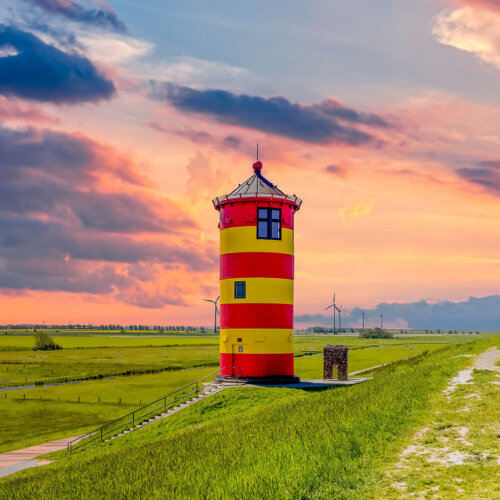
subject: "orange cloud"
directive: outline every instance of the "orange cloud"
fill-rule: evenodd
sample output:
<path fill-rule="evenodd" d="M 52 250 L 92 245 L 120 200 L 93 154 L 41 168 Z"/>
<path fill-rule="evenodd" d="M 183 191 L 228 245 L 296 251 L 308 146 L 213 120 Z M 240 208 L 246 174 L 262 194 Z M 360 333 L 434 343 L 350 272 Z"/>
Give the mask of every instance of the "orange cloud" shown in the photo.
<path fill-rule="evenodd" d="M 357 217 L 369 215 L 372 212 L 373 204 L 365 201 L 360 202 L 360 203 L 353 205 L 342 207 L 339 210 L 339 216 L 343 223 L 347 227 L 351 227 L 353 223 L 353 220 L 357 218 Z"/>
<path fill-rule="evenodd" d="M 500 69 L 500 6 L 493 9 L 477 9 L 472 6 L 489 4 L 489 2 L 472 2 L 470 6 L 463 7 L 450 11 L 441 12 L 437 17 L 432 32 L 439 42 L 473 54 L 478 58 Z"/>

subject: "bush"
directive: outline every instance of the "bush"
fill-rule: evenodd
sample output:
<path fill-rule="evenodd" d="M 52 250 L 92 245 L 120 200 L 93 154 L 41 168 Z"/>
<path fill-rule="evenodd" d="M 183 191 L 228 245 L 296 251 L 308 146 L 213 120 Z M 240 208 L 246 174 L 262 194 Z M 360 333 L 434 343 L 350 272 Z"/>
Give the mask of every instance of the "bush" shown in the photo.
<path fill-rule="evenodd" d="M 376 328 L 362 330 L 359 335 L 360 337 L 365 338 L 382 338 L 387 339 L 394 338 L 394 335 L 390 332 L 377 327 L 375 327 Z"/>
<path fill-rule="evenodd" d="M 62 349 L 62 347 L 54 342 L 54 340 L 47 334 L 41 331 L 39 331 L 34 334 L 35 340 L 35 344 L 33 348 L 34 351 L 41 350 L 53 350 Z"/>

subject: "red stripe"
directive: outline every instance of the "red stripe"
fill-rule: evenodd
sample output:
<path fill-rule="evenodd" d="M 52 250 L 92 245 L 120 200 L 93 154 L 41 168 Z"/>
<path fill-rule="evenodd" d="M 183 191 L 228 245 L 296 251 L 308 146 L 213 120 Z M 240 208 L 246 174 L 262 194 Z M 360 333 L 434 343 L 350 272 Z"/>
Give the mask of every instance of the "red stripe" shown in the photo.
<path fill-rule="evenodd" d="M 293 220 L 294 208 L 292 205 L 274 201 L 272 202 L 239 202 L 229 203 L 222 206 L 220 212 L 220 229 L 231 227 L 246 226 L 257 226 L 257 207 L 267 208 L 265 207 L 280 208 L 282 217 L 282 227 L 285 228 L 293 229 Z"/>
<path fill-rule="evenodd" d="M 220 279 L 251 277 L 294 279 L 294 259 L 293 255 L 279 253 L 263 252 L 243 252 L 241 253 L 224 254 L 220 256 Z"/>
<path fill-rule="evenodd" d="M 289 304 L 243 303 L 241 304 L 220 304 L 220 328 L 280 328 L 293 329 L 293 305 Z"/>
<path fill-rule="evenodd" d="M 237 353 L 233 354 L 227 353 L 221 353 L 220 356 L 221 375 L 226 376 L 258 377 L 281 376 L 294 376 L 294 360 L 293 353 L 285 354 L 243 354 Z"/>

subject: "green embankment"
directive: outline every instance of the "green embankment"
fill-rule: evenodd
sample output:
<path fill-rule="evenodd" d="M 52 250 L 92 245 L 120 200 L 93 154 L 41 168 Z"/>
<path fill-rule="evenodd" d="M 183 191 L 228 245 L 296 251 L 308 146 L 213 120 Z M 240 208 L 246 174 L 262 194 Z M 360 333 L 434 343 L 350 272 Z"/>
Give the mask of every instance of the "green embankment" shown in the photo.
<path fill-rule="evenodd" d="M 419 429 L 409 441 L 403 456 L 388 468 L 376 492 L 376 498 L 381 500 L 396 499 L 403 497 L 424 498 L 437 498 L 487 500 L 500 498 L 500 465 L 499 461 L 500 447 L 498 428 L 500 417 L 498 374 L 493 371 L 475 370 L 466 384 L 457 385 L 454 391 L 448 394 L 438 393 L 431 400 L 430 414 L 427 419 L 422 419 Z"/>
<path fill-rule="evenodd" d="M 199 413 L 198 423 L 191 421 L 189 426 L 154 436 L 140 430 L 129 444 L 116 444 L 76 454 L 43 468 L 31 469 L 1 481 L 0 493 L 3 498 L 274 498 L 371 498 L 387 464 L 394 462 L 402 446 L 429 411 L 428 402 L 456 372 L 471 362 L 459 354 L 481 352 L 495 340 L 491 339 L 455 346 L 375 371 L 372 380 L 360 385 L 316 393 L 293 392 L 288 389 L 257 389 L 261 391 L 283 396 L 249 404 L 232 396 L 249 390 L 243 388 L 220 394 L 194 405 L 191 411 Z M 174 417 L 161 424 L 176 426 Z M 243 404 L 245 411 L 238 411 Z"/>
<path fill-rule="evenodd" d="M 79 435 L 133 410 L 143 404 L 158 398 L 214 371 L 217 367 L 212 366 L 200 368 L 169 371 L 153 374 L 137 375 L 98 380 L 90 380 L 80 383 L 57 386 L 42 386 L 32 389 L 0 392 L 0 451 L 7 451 L 60 438 Z M 351 350 L 349 364 L 351 372 L 415 355 L 429 348 L 442 347 L 422 344 L 412 349 L 402 346 L 391 346 L 368 349 Z M 322 378 L 322 355 L 296 358 L 296 373 L 304 379 L 310 378 L 317 379 Z M 50 416 L 50 425 L 39 426 L 39 422 L 45 414 Z M 72 352 L 92 354 L 93 349 L 67 351 Z M 130 352 L 143 353 L 142 349 L 131 349 Z M 71 369 L 71 365 L 64 362 L 61 367 Z M 184 351 L 180 350 L 176 355 L 181 356 Z M 188 359 L 196 359 L 196 353 L 192 353 L 193 358 Z M 146 351 L 154 354 L 155 349 Z"/>

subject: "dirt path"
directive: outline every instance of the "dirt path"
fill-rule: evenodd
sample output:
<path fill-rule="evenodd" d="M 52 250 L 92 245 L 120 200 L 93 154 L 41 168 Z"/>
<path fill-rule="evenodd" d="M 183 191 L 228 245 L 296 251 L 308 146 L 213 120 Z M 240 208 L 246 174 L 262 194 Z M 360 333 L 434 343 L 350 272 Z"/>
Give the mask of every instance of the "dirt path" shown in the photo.
<path fill-rule="evenodd" d="M 66 448 L 69 441 L 71 441 L 76 438 L 71 437 L 27 448 L 0 454 L 0 477 L 4 477 L 24 469 L 37 466 L 46 465 L 52 462 L 46 460 L 36 460 L 36 457 Z"/>

